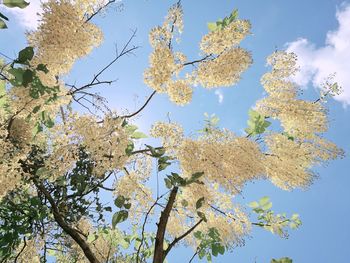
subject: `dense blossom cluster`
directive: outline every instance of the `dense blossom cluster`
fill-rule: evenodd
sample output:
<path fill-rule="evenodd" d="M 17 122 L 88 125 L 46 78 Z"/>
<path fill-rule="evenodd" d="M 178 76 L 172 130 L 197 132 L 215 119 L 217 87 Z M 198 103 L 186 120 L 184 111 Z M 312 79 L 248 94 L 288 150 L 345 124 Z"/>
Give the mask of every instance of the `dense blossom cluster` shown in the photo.
<path fill-rule="evenodd" d="M 156 138 L 160 138 L 163 146 L 169 154 L 174 155 L 176 151 L 182 143 L 184 135 L 183 133 L 183 129 L 179 124 L 173 123 L 156 122 L 152 127 L 150 133 L 150 135 Z"/>
<path fill-rule="evenodd" d="M 298 92 L 297 87 L 288 78 L 297 71 L 296 64 L 296 56 L 292 53 L 276 52 L 267 59 L 268 64 L 272 66 L 272 71 L 264 75 L 261 80 L 262 84 L 267 92 L 269 96 L 257 102 L 256 106 L 259 112 L 266 116 L 279 120 L 284 130 L 285 134 L 271 134 L 264 139 L 269 149 L 269 154 L 265 157 L 266 171 L 267 176 L 277 185 L 285 189 L 291 189 L 297 187 L 305 187 L 311 184 L 314 174 L 310 169 L 313 165 L 325 161 L 336 158 L 342 154 L 342 150 L 338 149 L 334 144 L 319 137 L 319 134 L 326 131 L 328 127 L 326 111 L 323 105 L 317 101 L 314 102 L 302 100 L 297 98 Z"/>
<path fill-rule="evenodd" d="M 302 187 L 304 188 L 310 185 L 315 175 L 311 169 L 312 166 L 337 157 L 342 154 L 342 151 L 337 148 L 336 145 L 321 138 L 316 136 L 311 140 L 301 140 L 297 139 L 291 140 L 287 136 L 279 134 L 272 134 L 267 136 L 265 140 L 270 152 L 265 158 L 266 172 L 271 181 L 280 187 L 287 190 L 298 187 Z"/>
<path fill-rule="evenodd" d="M 33 61 L 38 64 L 45 63 L 49 70 L 51 77 L 59 76 L 68 73 L 76 60 L 90 53 L 92 49 L 100 44 L 102 39 L 102 33 L 99 28 L 89 22 L 86 22 L 83 15 L 91 10 L 91 5 L 90 1 L 70 1 L 66 0 L 54 1 L 51 0 L 43 4 L 43 13 L 38 30 L 28 34 L 28 39 L 30 44 L 37 49 L 36 56 Z"/>
<path fill-rule="evenodd" d="M 230 49 L 237 46 L 250 32 L 251 26 L 249 20 L 241 20 L 237 19 L 232 22 L 224 28 L 220 30 L 216 30 L 209 33 L 203 37 L 200 43 L 200 49 L 206 54 L 214 54 L 218 55 L 225 51 L 225 50 Z"/>
<path fill-rule="evenodd" d="M 241 48 L 235 48 L 226 50 L 214 59 L 201 62 L 197 70 L 194 71 L 195 83 L 198 83 L 204 87 L 207 88 L 227 87 L 236 84 L 240 79 L 241 74 L 251 65 L 252 61 L 250 53 L 245 50 Z"/>
<path fill-rule="evenodd" d="M 258 144 L 244 137 L 238 137 L 227 131 L 216 131 L 211 134 L 204 136 L 198 140 L 185 139 L 180 147 L 178 157 L 184 174 L 188 176 L 196 172 L 200 171 L 204 172 L 206 178 L 212 182 L 218 183 L 224 188 L 234 194 L 238 194 L 245 183 L 249 181 L 257 178 L 262 175 L 263 171 L 263 164 L 262 166 L 263 155 L 260 150 Z"/>

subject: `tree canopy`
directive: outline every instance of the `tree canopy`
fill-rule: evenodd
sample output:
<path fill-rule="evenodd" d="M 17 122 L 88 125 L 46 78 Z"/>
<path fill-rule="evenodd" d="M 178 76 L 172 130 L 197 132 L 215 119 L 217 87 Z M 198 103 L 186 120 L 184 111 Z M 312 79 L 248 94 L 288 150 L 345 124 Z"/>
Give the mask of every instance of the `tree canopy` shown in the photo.
<path fill-rule="evenodd" d="M 286 238 L 288 228 L 297 228 L 301 223 L 298 214 L 287 215 L 273 211 L 270 199 L 265 196 L 246 207 L 236 200 L 246 183 L 258 179 L 265 179 L 285 190 L 310 187 L 315 177 L 312 167 L 342 156 L 344 152 L 321 135 L 328 130 L 327 110 L 324 98 L 339 93 L 340 86 L 329 82 L 321 96 L 312 101 L 303 99 L 300 89 L 290 78 L 297 70 L 295 54 L 277 50 L 266 59 L 270 69 L 260 80 L 266 94 L 250 111 L 244 136 L 220 127 L 216 115 L 207 115 L 203 129 L 189 135 L 185 133 L 180 123 L 159 121 L 153 124 L 150 131 L 140 131 L 134 122 L 155 95 L 163 93 L 179 107 L 191 103 L 194 86 L 210 89 L 234 86 L 253 62 L 251 53 L 239 45 L 250 32 L 250 21 L 239 18 L 238 9 L 216 22 L 208 23 L 208 31 L 199 42 L 200 56 L 192 61 L 176 48 L 184 28 L 182 7 L 180 1 L 171 6 L 162 24 L 153 28 L 148 35 L 152 49 L 148 67 L 144 72 L 144 81 L 151 91 L 150 96 L 138 110 L 123 114 L 117 109 L 110 109 L 101 96 L 91 90 L 114 82 L 103 78 L 103 73 L 122 57 L 135 51 L 138 47 L 131 45 L 136 32 L 110 62 L 93 76 L 90 82 L 82 86 L 70 85 L 63 81 L 64 76 L 70 73 L 76 61 L 86 56 L 103 42 L 103 32 L 93 21 L 95 16 L 116 1 L 88 0 L 50 0 L 42 4 L 43 11 L 38 29 L 27 33 L 28 46 L 19 51 L 17 59 L 1 61 L 0 82 L 0 259 L 4 262 L 46 262 L 51 258 L 58 262 L 164 262 L 169 252 L 179 245 L 191 246 L 194 252 L 190 262 L 197 256 L 210 262 L 215 257 L 243 244 L 253 227 L 260 227 Z M 98 115 L 76 111 L 75 104 L 100 111 Z M 159 144 L 150 145 L 143 142 L 147 136 L 158 139 Z M 292 262 L 288 257 L 271 262 Z M 114 202 L 113 206 L 104 204 L 106 197 Z M 7 16 L 0 14 L 3 24 Z M 11 7 L 11 1 L 3 1 Z"/>

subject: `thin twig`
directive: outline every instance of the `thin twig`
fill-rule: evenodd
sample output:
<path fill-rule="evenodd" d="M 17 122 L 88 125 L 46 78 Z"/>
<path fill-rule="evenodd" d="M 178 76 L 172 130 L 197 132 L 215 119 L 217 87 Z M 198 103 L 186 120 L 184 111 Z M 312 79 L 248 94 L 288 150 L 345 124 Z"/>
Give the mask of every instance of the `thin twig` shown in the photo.
<path fill-rule="evenodd" d="M 138 114 L 145 108 L 152 98 L 156 93 L 156 91 L 153 91 L 151 95 L 148 98 L 141 108 L 139 109 L 135 112 L 131 114 L 127 115 L 121 116 L 121 118 L 130 118 L 136 116 Z"/>
<path fill-rule="evenodd" d="M 199 225 L 203 222 L 203 219 L 200 219 L 198 222 L 189 229 L 183 234 L 180 236 L 176 238 L 172 241 L 164 252 L 164 259 L 173 247 L 174 246 L 180 241 L 188 235 Z"/>
<path fill-rule="evenodd" d="M 98 14 L 101 10 L 105 8 L 109 5 L 115 2 L 117 0 L 109 0 L 107 3 L 99 8 L 98 9 L 98 10 L 88 17 L 86 21 L 85 22 L 85 23 L 89 22 L 92 18 Z"/>
<path fill-rule="evenodd" d="M 24 250 L 27 245 L 26 241 L 26 237 L 24 235 L 23 240 L 23 242 L 24 244 L 22 248 L 19 252 L 14 259 L 14 262 L 17 263 L 17 259 L 18 261 L 20 254 L 21 256 L 21 252 L 22 254 Z"/>

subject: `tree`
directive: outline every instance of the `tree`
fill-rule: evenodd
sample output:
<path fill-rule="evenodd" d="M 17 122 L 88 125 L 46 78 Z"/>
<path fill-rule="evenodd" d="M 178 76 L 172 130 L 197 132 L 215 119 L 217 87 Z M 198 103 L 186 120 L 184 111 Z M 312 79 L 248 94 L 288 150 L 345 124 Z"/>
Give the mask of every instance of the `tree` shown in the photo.
<path fill-rule="evenodd" d="M 48 256 L 54 257 L 57 262 L 163 262 L 170 251 L 178 244 L 194 247 L 194 255 L 208 260 L 241 244 L 253 226 L 262 227 L 283 237 L 287 235 L 287 227 L 296 228 L 302 223 L 297 215 L 275 214 L 268 196 L 250 204 L 253 215 L 249 215 L 234 198 L 247 182 L 260 178 L 270 180 L 281 189 L 306 188 L 315 179 L 311 167 L 340 156 L 344 153 L 332 143 L 319 136 L 327 130 L 327 117 L 323 97 L 335 95 L 339 90 L 337 83 L 327 83 L 327 92 L 313 101 L 301 100 L 296 85 L 288 79 L 296 70 L 296 56 L 278 50 L 266 59 L 272 70 L 262 77 L 261 82 L 268 95 L 257 102 L 250 113 L 245 136 L 240 136 L 226 129 L 219 129 L 217 117 L 207 115 L 203 129 L 194 136 L 186 136 L 180 124 L 156 122 L 149 133 L 151 137 L 160 139 L 161 145 L 142 144 L 142 139 L 147 136 L 133 124 L 133 119 L 139 115 L 157 93 L 166 93 L 171 101 L 180 106 L 192 102 L 192 86 L 199 85 L 205 88 L 230 87 L 238 82 L 241 75 L 252 63 L 251 54 L 238 45 L 250 32 L 250 21 L 239 19 L 237 9 L 222 20 L 208 24 L 209 31 L 200 42 L 202 57 L 190 62 L 183 53 L 174 51 L 174 39 L 179 38 L 183 28 L 182 9 L 180 1 L 170 8 L 163 24 L 152 29 L 149 36 L 153 51 L 150 55 L 149 67 L 145 70 L 144 81 L 154 91 L 137 111 L 121 115 L 109 110 L 101 95 L 91 92 L 91 88 L 111 84 L 110 80 L 102 80 L 102 74 L 120 58 L 136 50 L 131 44 L 136 32 L 111 62 L 93 76 L 90 82 L 83 86 L 67 85 L 61 79 L 71 71 L 75 61 L 91 52 L 93 48 L 101 44 L 102 32 L 92 21 L 96 14 L 115 1 L 51 0 L 43 5 L 42 23 L 36 31 L 27 34 L 29 46 L 20 51 L 17 58 L 3 63 L 0 73 L 0 140 L 1 146 L 0 187 L 0 256 L 3 261 L 46 262 Z M 88 109 L 92 107 L 100 110 L 101 117 L 77 112 L 72 108 L 75 102 Z M 113 200 L 115 207 L 106 206 L 101 199 L 106 195 Z M 155 232 L 148 231 L 151 217 L 156 219 Z M 125 221 L 130 222 L 127 230 L 118 224 Z"/>

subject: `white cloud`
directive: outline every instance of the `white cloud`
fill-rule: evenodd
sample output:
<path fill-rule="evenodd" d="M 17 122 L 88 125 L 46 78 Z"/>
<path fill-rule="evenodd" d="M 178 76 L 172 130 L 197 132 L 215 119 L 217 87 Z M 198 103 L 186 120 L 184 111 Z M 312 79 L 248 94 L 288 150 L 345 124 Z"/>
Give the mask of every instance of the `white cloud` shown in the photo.
<path fill-rule="evenodd" d="M 224 95 L 222 91 L 221 90 L 217 90 L 216 89 L 215 94 L 218 98 L 218 102 L 221 104 L 222 104 L 224 99 Z"/>
<path fill-rule="evenodd" d="M 346 105 L 350 105 L 350 76 L 349 72 L 350 66 L 350 5 L 345 5 L 335 13 L 339 24 L 338 28 L 334 31 L 329 31 L 327 34 L 324 46 L 318 48 L 312 43 L 310 43 L 306 38 L 301 38 L 293 42 L 287 44 L 287 51 L 296 53 L 298 56 L 298 64 L 301 70 L 294 78 L 294 81 L 301 86 L 305 86 L 311 82 L 316 87 L 320 88 L 322 84 L 329 75 L 333 73 L 337 73 L 334 79 L 343 89 L 343 93 L 334 98 Z"/>
<path fill-rule="evenodd" d="M 31 3 L 26 8 L 22 9 L 15 7 L 17 8 L 9 8 L 2 6 L 2 10 L 6 10 L 6 13 L 10 13 L 13 14 L 15 20 L 23 27 L 27 30 L 35 30 L 37 27 L 39 23 L 38 18 L 39 20 L 39 16 L 38 14 L 42 12 L 41 6 L 41 2 L 46 2 L 47 0 L 42 1 L 40 0 L 32 0 L 27 2 Z"/>

